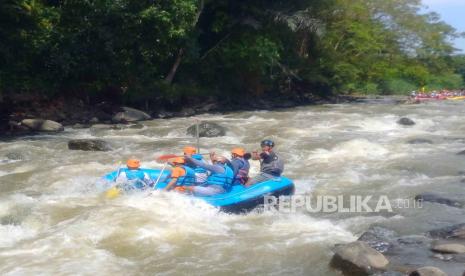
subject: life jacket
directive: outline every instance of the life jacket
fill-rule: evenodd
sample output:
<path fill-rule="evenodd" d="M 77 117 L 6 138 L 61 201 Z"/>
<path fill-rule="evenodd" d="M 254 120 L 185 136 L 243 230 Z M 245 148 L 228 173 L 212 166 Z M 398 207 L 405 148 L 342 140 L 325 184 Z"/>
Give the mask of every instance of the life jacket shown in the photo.
<path fill-rule="evenodd" d="M 274 159 L 270 162 L 269 163 L 261 162 L 261 170 L 259 171 L 266 173 L 279 177 L 282 173 L 284 169 L 284 164 L 282 160 L 280 159 L 276 153 L 272 153 L 272 154 L 271 158 Z"/>
<path fill-rule="evenodd" d="M 219 173 L 211 172 L 213 173 L 209 176 L 207 181 L 209 185 L 219 185 L 223 187 L 226 191 L 230 189 L 234 178 L 234 174 L 232 169 L 227 165 L 225 163 L 224 167 L 225 171 L 223 173 Z"/>
<path fill-rule="evenodd" d="M 187 186 L 194 185 L 196 181 L 196 179 L 195 170 L 190 167 L 186 166 L 182 166 L 186 173 L 185 175 L 178 178 L 176 185 L 179 186 Z"/>
<path fill-rule="evenodd" d="M 203 168 L 191 165 L 187 164 L 188 167 L 193 169 L 195 173 L 195 183 L 198 184 L 203 184 L 207 181 L 208 175 L 208 171 Z M 203 156 L 199 154 L 195 154 L 191 157 L 197 160 L 201 161 L 203 160 Z"/>
<path fill-rule="evenodd" d="M 248 179 L 248 175 L 250 167 L 250 165 L 248 161 L 247 161 L 243 158 L 236 158 L 235 160 L 239 162 L 240 165 L 236 174 L 234 177 L 234 183 L 246 184 L 244 183 L 246 183 Z"/>
<path fill-rule="evenodd" d="M 127 181 L 131 183 L 135 188 L 141 189 L 147 186 L 150 183 L 145 183 L 144 178 L 145 180 L 146 175 L 145 172 L 139 169 L 133 170 L 127 168 L 123 168 L 119 173 L 124 172 L 126 176 Z"/>

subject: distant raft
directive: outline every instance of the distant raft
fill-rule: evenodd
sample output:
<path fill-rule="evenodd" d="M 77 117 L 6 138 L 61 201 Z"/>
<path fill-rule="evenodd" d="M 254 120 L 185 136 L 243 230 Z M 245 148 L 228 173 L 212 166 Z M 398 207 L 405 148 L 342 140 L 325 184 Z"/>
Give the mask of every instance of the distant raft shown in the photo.
<path fill-rule="evenodd" d="M 264 182 L 258 183 L 249 187 L 245 187 L 242 185 L 233 185 L 231 189 L 228 192 L 210 196 L 201 196 L 187 195 L 189 196 L 201 199 L 213 206 L 218 208 L 222 211 L 229 213 L 240 213 L 247 212 L 259 206 L 264 204 L 265 196 L 272 196 L 276 197 L 283 196 L 288 196 L 294 194 L 295 186 L 291 180 L 282 176 Z M 161 189 L 167 186 L 170 179 L 170 171 L 164 171 L 155 189 Z M 144 172 L 148 174 L 153 181 L 156 181 L 161 171 L 157 169 L 140 169 Z M 117 170 L 104 176 L 104 179 L 108 181 L 114 181 L 117 174 Z"/>

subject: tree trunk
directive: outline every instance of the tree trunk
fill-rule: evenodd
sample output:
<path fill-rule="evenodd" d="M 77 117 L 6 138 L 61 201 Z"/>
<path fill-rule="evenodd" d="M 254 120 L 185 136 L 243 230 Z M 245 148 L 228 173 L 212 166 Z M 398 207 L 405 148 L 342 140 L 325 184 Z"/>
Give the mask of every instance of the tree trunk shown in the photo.
<path fill-rule="evenodd" d="M 176 59 L 170 71 L 166 77 L 165 80 L 168 84 L 172 83 L 178 68 L 182 60 L 182 58 L 184 54 L 184 48 L 181 48 L 178 52 Z M 192 26 L 195 27 L 197 24 L 204 7 L 204 0 L 201 0 L 199 5 L 199 9 L 197 13 L 194 21 Z"/>
<path fill-rule="evenodd" d="M 182 59 L 184 52 L 184 48 L 181 48 L 178 53 L 175 61 L 168 75 L 166 76 L 165 81 L 169 84 L 171 84 L 174 78 L 178 68 L 182 60 Z"/>

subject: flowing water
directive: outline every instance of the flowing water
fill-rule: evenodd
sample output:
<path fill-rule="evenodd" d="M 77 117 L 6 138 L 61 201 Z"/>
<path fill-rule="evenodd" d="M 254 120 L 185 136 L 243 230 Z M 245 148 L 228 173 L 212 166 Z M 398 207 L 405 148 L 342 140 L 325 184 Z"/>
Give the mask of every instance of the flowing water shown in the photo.
<path fill-rule="evenodd" d="M 340 275 L 328 266 L 334 244 L 352 242 L 372 224 L 382 225 L 403 235 L 416 234 L 435 228 L 465 221 L 465 210 L 436 204 L 424 204 L 423 208 L 394 208 L 393 212 L 367 213 L 312 213 L 302 210 L 292 213 L 269 211 L 239 215 L 223 214 L 210 206 L 175 193 L 133 194 L 109 200 L 102 196 L 103 187 L 98 178 L 116 168 L 118 162 L 133 156 L 140 158 L 144 167 L 159 168 L 163 165 L 154 161 L 154 156 L 166 153 L 179 153 L 184 145 L 195 144 L 195 139 L 186 136 L 185 130 L 195 122 L 188 117 L 143 122 L 145 128 L 116 130 L 67 129 L 61 134 L 31 136 L 0 142 L 0 275 L 155 275 L 193 274 L 198 275 L 245 274 Z M 455 154 L 465 148 L 465 110 L 463 102 L 444 102 L 416 105 L 381 104 L 368 102 L 363 104 L 326 105 L 274 111 L 240 112 L 223 115 L 201 115 L 200 119 L 216 122 L 228 128 L 227 137 L 201 138 L 201 148 L 226 154 L 234 146 L 241 145 L 250 150 L 256 149 L 263 138 L 271 138 L 277 143 L 276 150 L 286 161 L 285 175 L 295 180 L 298 195 L 359 195 L 388 196 L 390 200 L 410 199 L 416 194 L 428 191 L 459 199 L 465 196 L 461 173 L 465 168 L 465 156 Z M 71 151 L 67 149 L 67 140 L 80 138 L 97 138 L 107 140 L 115 150 L 108 152 Z M 402 115 L 413 119 L 417 124 L 408 128 L 395 123 Z M 413 138 L 429 139 L 433 143 L 407 144 Z M 6 155 L 22 155 L 22 160 L 9 160 Z M 252 175 L 258 171 L 258 164 L 253 162 Z"/>

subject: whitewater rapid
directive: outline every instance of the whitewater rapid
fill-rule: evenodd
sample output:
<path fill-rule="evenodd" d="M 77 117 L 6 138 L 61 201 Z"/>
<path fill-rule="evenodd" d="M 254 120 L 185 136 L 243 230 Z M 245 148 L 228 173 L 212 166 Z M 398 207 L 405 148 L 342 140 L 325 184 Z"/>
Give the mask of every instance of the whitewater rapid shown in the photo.
<path fill-rule="evenodd" d="M 142 122 L 142 129 L 103 130 L 66 128 L 63 133 L 28 136 L 0 141 L 0 275 L 110 275 L 247 274 L 340 275 L 328 266 L 334 244 L 352 242 L 373 224 L 385 226 L 401 234 L 417 234 L 434 228 L 465 221 L 465 210 L 440 205 L 426 204 L 420 209 L 395 209 L 393 213 L 358 214 L 354 213 L 309 213 L 304 211 L 288 214 L 269 211 L 238 215 L 224 214 L 205 203 L 173 193 L 156 192 L 151 196 L 136 193 L 110 200 L 101 195 L 105 188 L 98 182 L 101 176 L 115 169 L 118 163 L 132 157 L 141 158 L 143 167 L 162 168 L 153 157 L 168 153 L 179 153 L 184 145 L 195 144 L 195 139 L 186 135 L 186 129 L 195 122 L 193 118 L 175 118 Z M 250 151 L 257 149 L 261 140 L 267 138 L 275 141 L 277 151 L 286 162 L 285 175 L 295 181 L 297 195 L 325 195 L 385 195 L 392 199 L 411 199 L 417 194 L 428 191 L 458 198 L 465 197 L 462 180 L 465 167 L 465 157 L 455 154 L 465 149 L 465 111 L 463 102 L 440 102 L 417 105 L 402 105 L 371 103 L 314 106 L 280 110 L 201 115 L 195 118 L 218 123 L 227 128 L 227 136 L 201 139 L 201 150 L 212 151 L 229 156 L 228 151 L 239 144 Z M 102 138 L 114 148 L 108 152 L 69 151 L 67 145 L 69 139 Z M 409 117 L 417 123 L 407 128 L 395 122 L 401 117 Z M 411 144 L 407 142 L 416 138 L 427 139 L 432 143 Z M 251 174 L 258 173 L 258 163 L 253 163 Z M 22 157 L 15 161 L 7 157 L 13 153 Z"/>

